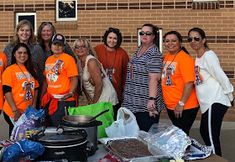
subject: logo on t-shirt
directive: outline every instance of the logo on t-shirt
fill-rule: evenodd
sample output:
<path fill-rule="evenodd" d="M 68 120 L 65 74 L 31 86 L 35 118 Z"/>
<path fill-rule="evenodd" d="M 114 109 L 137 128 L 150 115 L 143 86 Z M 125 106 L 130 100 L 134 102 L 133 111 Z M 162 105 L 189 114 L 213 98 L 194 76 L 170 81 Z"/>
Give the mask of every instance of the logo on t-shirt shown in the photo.
<path fill-rule="evenodd" d="M 61 60 L 57 60 L 53 67 L 52 67 L 46 77 L 47 77 L 47 79 L 51 82 L 56 82 L 58 80 L 58 76 L 60 75 L 62 68 L 64 64 L 65 63 Z"/>

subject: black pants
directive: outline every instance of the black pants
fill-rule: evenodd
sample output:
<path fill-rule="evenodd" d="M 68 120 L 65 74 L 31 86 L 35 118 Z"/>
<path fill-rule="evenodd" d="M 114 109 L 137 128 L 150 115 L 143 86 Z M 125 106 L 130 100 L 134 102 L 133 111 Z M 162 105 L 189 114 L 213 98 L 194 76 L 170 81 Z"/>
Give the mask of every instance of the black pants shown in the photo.
<path fill-rule="evenodd" d="M 214 153 L 220 156 L 222 156 L 221 148 L 220 143 L 220 134 L 223 118 L 228 109 L 228 107 L 219 103 L 216 103 L 212 104 L 211 108 L 206 111 L 206 112 L 202 114 L 201 118 L 200 131 L 202 137 L 204 141 L 207 146 L 213 146 L 214 150 L 213 151 Z"/>
<path fill-rule="evenodd" d="M 46 125 L 49 126 L 59 126 L 61 124 L 63 116 L 65 116 L 65 110 L 66 112 L 69 107 L 74 107 L 76 105 L 76 101 L 58 101 L 58 107 L 56 111 L 53 115 L 47 115 L 46 120 Z M 50 104 L 46 105 L 49 106 L 49 105 Z"/>
<path fill-rule="evenodd" d="M 7 123 L 8 123 L 9 127 L 9 138 L 11 135 L 12 131 L 14 127 L 14 126 L 9 116 L 4 112 L 3 111 L 4 118 Z"/>
<path fill-rule="evenodd" d="M 113 106 L 114 117 L 114 120 L 118 119 L 117 118 L 117 113 L 120 107 L 121 107 L 121 103 L 119 103 Z"/>
<path fill-rule="evenodd" d="M 167 109 L 167 112 L 170 119 L 173 125 L 181 129 L 188 135 L 189 135 L 189 132 L 192 126 L 194 121 L 195 121 L 199 108 L 198 107 L 196 108 L 184 110 L 183 109 L 182 116 L 181 118 L 176 118 L 173 110 Z"/>
<path fill-rule="evenodd" d="M 135 116 L 140 129 L 141 130 L 148 132 L 151 127 L 154 123 L 158 123 L 159 121 L 159 115 L 156 115 L 155 119 L 154 117 L 150 117 L 149 114 L 149 112 L 137 112 L 139 113 L 134 113 Z"/>

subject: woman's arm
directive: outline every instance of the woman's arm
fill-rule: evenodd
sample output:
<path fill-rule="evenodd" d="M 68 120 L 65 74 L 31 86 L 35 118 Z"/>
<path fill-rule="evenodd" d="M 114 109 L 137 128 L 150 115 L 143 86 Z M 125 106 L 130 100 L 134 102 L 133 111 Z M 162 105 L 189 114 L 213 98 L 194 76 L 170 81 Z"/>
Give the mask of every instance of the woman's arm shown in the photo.
<path fill-rule="evenodd" d="M 158 81 L 160 80 L 161 74 L 159 73 L 149 73 L 149 98 L 147 104 L 147 109 L 151 112 L 155 111 L 153 112 L 157 113 L 156 108 L 155 101 L 157 100 L 155 100 L 157 96 Z"/>
<path fill-rule="evenodd" d="M 88 62 L 88 70 L 91 76 L 91 79 L 93 83 L 92 83 L 94 86 L 95 87 L 94 96 L 92 100 L 93 103 L 96 103 L 99 99 L 101 95 L 103 86 L 102 79 L 102 75 L 101 71 L 100 67 L 101 68 L 97 60 L 93 59 L 90 59 Z"/>
<path fill-rule="evenodd" d="M 10 91 L 8 92 L 6 92 L 5 95 L 6 99 L 10 106 L 14 115 L 14 121 L 17 121 L 21 115 L 21 113 L 18 109 L 13 98 L 12 92 Z"/>
<path fill-rule="evenodd" d="M 36 107 L 37 100 L 38 94 L 38 89 L 39 88 L 35 89 L 34 94 L 32 105 L 35 109 Z"/>
<path fill-rule="evenodd" d="M 182 103 L 186 103 L 186 102 L 188 99 L 194 86 L 194 84 L 192 80 L 191 82 L 189 82 L 185 83 L 182 96 L 180 100 Z M 177 104 L 174 110 L 175 116 L 177 118 L 178 118 L 182 117 L 182 113 L 184 108 L 185 107 L 179 104 Z"/>

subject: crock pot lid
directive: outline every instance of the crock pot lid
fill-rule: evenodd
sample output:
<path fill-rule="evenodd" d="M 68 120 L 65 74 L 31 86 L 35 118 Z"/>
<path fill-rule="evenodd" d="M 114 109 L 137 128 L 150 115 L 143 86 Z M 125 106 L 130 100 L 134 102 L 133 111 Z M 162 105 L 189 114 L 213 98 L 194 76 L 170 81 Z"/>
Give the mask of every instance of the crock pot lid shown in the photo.
<path fill-rule="evenodd" d="M 86 138 L 79 134 L 59 134 L 53 133 L 49 133 L 47 134 L 46 134 L 38 139 L 38 141 L 46 142 L 59 143 L 65 142 L 80 141 L 84 141 L 85 139 Z"/>

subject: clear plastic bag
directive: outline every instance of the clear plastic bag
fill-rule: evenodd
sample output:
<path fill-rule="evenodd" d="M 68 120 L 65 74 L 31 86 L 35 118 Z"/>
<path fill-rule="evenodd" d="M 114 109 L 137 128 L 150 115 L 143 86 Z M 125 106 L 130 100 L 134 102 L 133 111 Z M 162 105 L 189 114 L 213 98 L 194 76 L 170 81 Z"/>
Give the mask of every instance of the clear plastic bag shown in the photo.
<path fill-rule="evenodd" d="M 175 159 L 182 159 L 182 157 L 183 157 L 187 147 L 191 144 L 191 141 L 189 137 L 180 129 L 174 126 L 171 126 L 169 127 L 163 131 L 160 132 L 152 135 L 151 134 L 147 140 L 149 151 L 154 155 L 159 155 L 159 152 L 174 158 Z"/>

